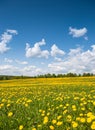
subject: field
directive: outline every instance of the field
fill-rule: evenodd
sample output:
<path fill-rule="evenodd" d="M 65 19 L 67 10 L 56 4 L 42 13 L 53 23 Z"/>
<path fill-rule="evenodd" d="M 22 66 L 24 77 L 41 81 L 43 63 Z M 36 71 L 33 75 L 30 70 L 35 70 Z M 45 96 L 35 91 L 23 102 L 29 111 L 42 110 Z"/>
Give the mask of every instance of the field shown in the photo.
<path fill-rule="evenodd" d="M 44 78 L 26 79 L 6 80 L 0 81 L 0 130 L 92 130 L 90 129 L 95 130 L 95 77 L 75 77 L 71 78 Z"/>

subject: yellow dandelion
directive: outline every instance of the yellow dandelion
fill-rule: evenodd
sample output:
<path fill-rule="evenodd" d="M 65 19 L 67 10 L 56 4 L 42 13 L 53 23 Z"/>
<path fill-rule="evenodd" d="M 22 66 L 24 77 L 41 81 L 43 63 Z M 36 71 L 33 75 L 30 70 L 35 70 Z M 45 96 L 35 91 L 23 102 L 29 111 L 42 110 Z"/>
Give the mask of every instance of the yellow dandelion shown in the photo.
<path fill-rule="evenodd" d="M 83 116 L 83 113 L 78 114 L 81 116 Z"/>
<path fill-rule="evenodd" d="M 76 105 L 72 105 L 72 109 L 76 108 Z"/>
<path fill-rule="evenodd" d="M 83 107 L 80 109 L 83 111 L 85 111 L 85 108 Z"/>
<path fill-rule="evenodd" d="M 0 108 L 4 106 L 4 104 L 2 102 L 0 105 Z"/>
<path fill-rule="evenodd" d="M 76 121 L 80 121 L 80 117 L 76 117 Z"/>
<path fill-rule="evenodd" d="M 72 127 L 75 128 L 78 126 L 78 123 L 74 121 L 72 123 Z"/>
<path fill-rule="evenodd" d="M 25 103 L 25 107 L 28 107 L 28 105 L 29 104 Z"/>
<path fill-rule="evenodd" d="M 70 122 L 72 119 L 71 115 L 68 115 L 67 118 L 67 122 Z"/>
<path fill-rule="evenodd" d="M 22 130 L 23 129 L 23 125 L 20 125 L 19 128 L 19 130 Z"/>
<path fill-rule="evenodd" d="M 44 112 L 43 114 L 42 112 L 41 116 L 45 116 Z"/>
<path fill-rule="evenodd" d="M 62 121 L 58 121 L 56 125 L 59 126 L 63 124 L 63 122 Z"/>
<path fill-rule="evenodd" d="M 40 124 L 36 127 L 40 128 L 42 125 Z"/>
<path fill-rule="evenodd" d="M 31 103 L 33 101 L 30 99 L 26 101 L 28 102 L 26 103 Z"/>
<path fill-rule="evenodd" d="M 95 130 L 95 122 L 94 120 L 91 126 L 91 129 L 94 130 Z"/>
<path fill-rule="evenodd" d="M 48 117 L 50 114 L 50 112 L 48 112 L 47 115 Z"/>
<path fill-rule="evenodd" d="M 57 121 L 58 120 L 63 117 L 60 115 L 57 117 Z"/>
<path fill-rule="evenodd" d="M 9 105 L 11 104 L 7 104 L 7 107 L 11 106 Z"/>
<path fill-rule="evenodd" d="M 54 126 L 51 125 L 49 126 L 50 130 L 54 130 Z"/>
<path fill-rule="evenodd" d="M 32 128 L 32 130 L 36 130 L 36 128 Z"/>
<path fill-rule="evenodd" d="M 85 123 L 86 119 L 82 117 L 81 119 L 80 117 L 80 122 L 83 123 Z"/>
<path fill-rule="evenodd" d="M 13 112 L 9 112 L 8 115 L 8 117 L 11 117 L 13 114 Z"/>
<path fill-rule="evenodd" d="M 42 112 L 41 108 L 40 110 L 39 108 L 39 112 Z"/>
<path fill-rule="evenodd" d="M 91 123 L 92 119 L 90 117 L 88 118 L 87 119 L 87 123 Z"/>
<path fill-rule="evenodd" d="M 43 124 L 47 124 L 48 120 L 48 117 L 46 115 L 44 118 Z"/>
<path fill-rule="evenodd" d="M 56 124 L 57 121 L 56 120 L 52 120 L 52 124 Z"/>
<path fill-rule="evenodd" d="M 95 105 L 95 100 L 93 103 L 94 107 Z"/>

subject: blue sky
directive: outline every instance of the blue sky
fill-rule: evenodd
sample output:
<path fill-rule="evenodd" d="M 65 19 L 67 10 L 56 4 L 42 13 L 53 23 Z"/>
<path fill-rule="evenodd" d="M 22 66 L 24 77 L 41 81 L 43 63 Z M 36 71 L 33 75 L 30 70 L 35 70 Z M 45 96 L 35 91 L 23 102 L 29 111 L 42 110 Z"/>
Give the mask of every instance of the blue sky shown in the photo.
<path fill-rule="evenodd" d="M 66 73 L 70 72 L 77 73 L 82 73 L 86 72 L 95 73 L 95 35 L 95 1 L 93 0 L 47 0 L 8 0 L 1 0 L 0 3 L 0 74 L 17 75 L 33 75 L 49 73 Z"/>

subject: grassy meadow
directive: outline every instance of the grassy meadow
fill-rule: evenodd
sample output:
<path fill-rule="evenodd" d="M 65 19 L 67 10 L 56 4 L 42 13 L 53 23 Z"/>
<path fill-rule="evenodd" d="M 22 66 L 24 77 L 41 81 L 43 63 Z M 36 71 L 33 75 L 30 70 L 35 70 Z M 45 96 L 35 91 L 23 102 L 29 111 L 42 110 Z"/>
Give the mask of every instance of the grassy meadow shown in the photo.
<path fill-rule="evenodd" d="M 87 77 L 55 78 L 38 78 L 24 79 L 4 80 L 0 81 L 0 130 L 95 130 L 95 78 L 94 76 L 92 77 Z"/>

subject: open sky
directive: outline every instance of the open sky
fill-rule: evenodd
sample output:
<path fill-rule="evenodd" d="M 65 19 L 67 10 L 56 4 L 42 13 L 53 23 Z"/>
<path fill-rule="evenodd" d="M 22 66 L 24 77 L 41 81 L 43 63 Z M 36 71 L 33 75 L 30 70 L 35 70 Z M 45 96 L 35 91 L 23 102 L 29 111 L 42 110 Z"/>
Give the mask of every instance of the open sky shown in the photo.
<path fill-rule="evenodd" d="M 63 73 L 70 73 L 68 72 L 77 73 L 82 73 L 86 72 L 95 73 L 95 0 L 0 0 L 0 74 L 16 75 L 27 75 L 31 76 L 40 74 L 51 73 L 56 73 L 54 74 Z"/>

